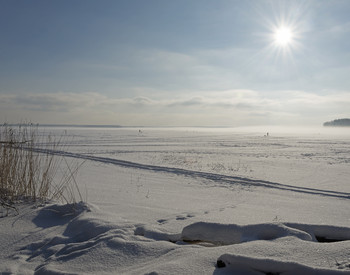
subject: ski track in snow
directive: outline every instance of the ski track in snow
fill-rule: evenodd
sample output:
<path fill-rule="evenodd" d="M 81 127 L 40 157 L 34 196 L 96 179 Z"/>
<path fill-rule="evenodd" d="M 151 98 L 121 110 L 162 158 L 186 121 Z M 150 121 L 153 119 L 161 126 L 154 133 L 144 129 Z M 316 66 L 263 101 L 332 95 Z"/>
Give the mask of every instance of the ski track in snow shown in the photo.
<path fill-rule="evenodd" d="M 150 165 L 104 157 L 100 157 L 84 154 L 75 153 L 63 151 L 48 150 L 36 149 L 37 152 L 43 153 L 47 153 L 65 157 L 68 157 L 110 164 L 128 168 L 146 170 L 156 172 L 170 173 L 178 175 L 193 177 L 202 178 L 216 182 L 220 182 L 220 184 L 236 185 L 251 186 L 269 188 L 301 193 L 345 199 L 350 199 L 350 193 L 319 189 L 313 188 L 301 187 L 278 183 L 267 181 L 219 174 L 200 171 L 196 171 L 179 168 L 168 167 L 164 166 Z"/>

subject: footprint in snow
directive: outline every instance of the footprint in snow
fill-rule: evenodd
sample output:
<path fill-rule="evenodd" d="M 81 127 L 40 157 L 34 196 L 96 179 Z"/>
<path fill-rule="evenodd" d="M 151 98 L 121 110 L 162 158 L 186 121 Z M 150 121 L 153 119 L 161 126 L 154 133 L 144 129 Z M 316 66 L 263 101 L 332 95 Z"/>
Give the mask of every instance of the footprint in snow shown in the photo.
<path fill-rule="evenodd" d="M 186 215 L 178 215 L 176 218 L 176 220 L 187 220 L 187 219 L 195 217 L 196 216 L 192 214 L 188 214 Z"/>
<path fill-rule="evenodd" d="M 185 214 L 177 215 L 175 219 L 176 220 L 180 221 L 181 220 L 185 220 L 195 217 L 195 214 L 188 213 L 190 214 Z M 164 224 L 168 223 L 170 219 L 160 219 L 156 221 L 158 222 L 156 223 L 160 224 Z"/>

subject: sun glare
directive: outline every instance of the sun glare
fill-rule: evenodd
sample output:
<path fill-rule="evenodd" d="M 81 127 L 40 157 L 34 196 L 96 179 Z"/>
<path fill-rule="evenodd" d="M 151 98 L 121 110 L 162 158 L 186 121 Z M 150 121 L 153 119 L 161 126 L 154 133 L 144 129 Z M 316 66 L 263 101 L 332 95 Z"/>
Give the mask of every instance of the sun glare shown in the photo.
<path fill-rule="evenodd" d="M 287 46 L 291 43 L 293 38 L 293 34 L 290 28 L 284 27 L 280 27 L 275 31 L 274 36 L 275 43 L 279 46 L 283 46 L 281 47 Z"/>
<path fill-rule="evenodd" d="M 304 48 L 303 43 L 304 38 L 303 35 L 306 21 L 303 17 L 305 14 L 305 9 L 309 6 L 306 4 L 298 3 L 301 1 L 275 2 L 272 3 L 272 11 L 266 12 L 265 8 L 260 11 L 263 17 L 259 21 L 265 30 L 261 34 L 266 45 L 261 52 L 268 58 L 272 57 L 276 60 L 287 62 L 293 61 L 293 60 L 297 53 L 300 54 L 300 51 Z"/>

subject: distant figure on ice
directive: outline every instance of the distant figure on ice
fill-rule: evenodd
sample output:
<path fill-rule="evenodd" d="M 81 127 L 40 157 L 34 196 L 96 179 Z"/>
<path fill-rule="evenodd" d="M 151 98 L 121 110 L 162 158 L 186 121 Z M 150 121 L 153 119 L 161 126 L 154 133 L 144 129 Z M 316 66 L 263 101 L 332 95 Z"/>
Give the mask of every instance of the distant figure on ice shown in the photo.
<path fill-rule="evenodd" d="M 266 136 L 268 137 L 269 136 L 269 132 L 267 132 Z"/>

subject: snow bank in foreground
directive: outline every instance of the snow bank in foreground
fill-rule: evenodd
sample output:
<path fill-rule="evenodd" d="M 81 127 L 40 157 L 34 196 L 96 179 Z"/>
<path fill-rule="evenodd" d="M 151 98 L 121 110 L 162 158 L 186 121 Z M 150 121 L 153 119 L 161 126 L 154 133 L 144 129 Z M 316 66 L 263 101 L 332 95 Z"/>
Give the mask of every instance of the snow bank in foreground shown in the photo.
<path fill-rule="evenodd" d="M 181 235 L 182 240 L 189 242 L 197 242 L 212 243 L 218 245 L 229 245 L 252 241 L 263 240 L 272 240 L 285 237 L 294 237 L 304 241 L 311 241 L 316 242 L 320 241 L 325 242 L 345 241 L 350 240 L 350 228 L 322 225 L 313 225 L 292 223 L 280 224 L 269 223 L 241 226 L 233 224 L 224 224 L 200 222 L 189 225 L 184 228 Z M 281 274 L 285 275 L 300 274 L 350 274 L 350 271 L 344 270 L 333 270 L 304 265 L 297 262 L 285 261 L 268 258 L 262 258 L 251 256 L 243 256 L 232 254 L 224 254 L 217 259 L 217 268 L 225 268 L 225 271 L 235 274 Z M 349 269 L 350 265 L 347 261 L 346 263 L 337 263 L 338 269 Z"/>
<path fill-rule="evenodd" d="M 271 223 L 244 225 L 228 224 L 201 222 L 197 222 L 184 227 L 181 234 L 169 234 L 156 229 L 151 229 L 144 226 L 137 227 L 135 231 L 135 235 L 139 235 L 156 240 L 164 240 L 174 242 L 201 243 L 210 243 L 216 245 L 229 245 L 242 243 L 257 240 L 272 240 L 285 237 L 295 237 L 301 240 L 317 242 L 333 242 L 350 240 L 350 228 L 326 225 L 316 225 L 293 223 Z"/>
<path fill-rule="evenodd" d="M 7 252 L 7 256 L 2 258 L 1 271 L 10 274 L 145 274 L 214 274 L 297 274 L 350 274 L 350 228 L 322 225 L 283 223 L 269 223 L 245 225 L 198 222 L 183 227 L 182 232 L 175 234 L 158 225 L 142 225 L 127 221 L 106 221 L 96 207 L 81 203 L 76 205 L 50 205 L 36 210 L 22 210 L 20 216 L 6 217 L 1 225 L 15 232 L 3 231 L 0 239 Z M 324 240 L 339 241 L 330 243 L 318 243 L 320 236 Z"/>
<path fill-rule="evenodd" d="M 225 245 L 234 244 L 256 240 L 271 240 L 288 236 L 294 236 L 300 239 L 308 241 L 315 241 L 326 242 L 350 240 L 350 229 L 345 227 L 340 227 L 325 225 L 313 225 L 293 223 L 287 223 L 283 224 L 272 223 L 249 225 L 243 226 L 232 224 L 222 224 L 214 223 L 198 222 L 185 227 L 182 232 L 182 240 L 193 241 L 202 241 Z"/>
<path fill-rule="evenodd" d="M 290 227 L 288 227 L 282 224 L 275 224 L 271 223 L 251 225 L 241 226 L 233 224 L 222 224 L 214 223 L 198 222 L 184 228 L 182 232 L 182 239 L 185 241 L 203 241 L 221 245 L 238 244 L 238 243 L 256 240 L 272 240 L 278 238 L 289 236 L 294 236 L 301 239 L 310 241 L 314 239 L 312 237 L 309 233 Z"/>
<path fill-rule="evenodd" d="M 218 267 L 221 268 L 226 267 L 228 272 L 232 272 L 232 274 L 249 274 L 253 275 L 270 274 L 293 275 L 297 274 L 318 275 L 346 274 L 344 271 L 338 270 L 332 270 L 314 267 L 311 267 L 294 262 L 281 261 L 270 259 L 265 258 L 247 257 L 228 254 L 223 254 L 225 255 L 220 256 L 217 262 Z M 348 274 L 350 272 L 346 272 Z"/>

